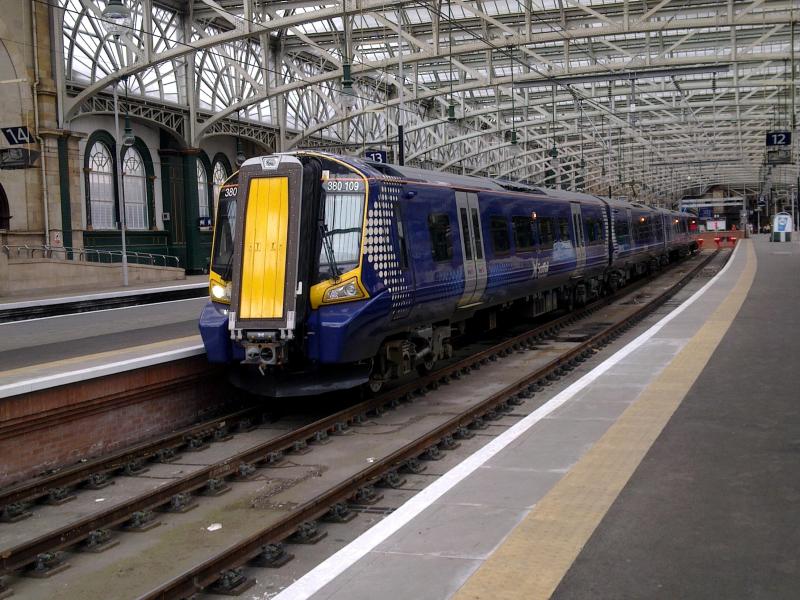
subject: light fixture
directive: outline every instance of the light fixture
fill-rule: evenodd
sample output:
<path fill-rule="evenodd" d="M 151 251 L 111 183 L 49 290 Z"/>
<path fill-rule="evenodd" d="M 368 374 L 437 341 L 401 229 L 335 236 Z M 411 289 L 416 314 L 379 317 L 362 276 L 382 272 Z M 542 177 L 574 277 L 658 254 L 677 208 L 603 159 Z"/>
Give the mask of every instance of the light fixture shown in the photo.
<path fill-rule="evenodd" d="M 129 108 L 128 88 L 127 77 L 125 80 L 125 90 L 126 110 L 124 124 L 124 130 L 123 137 L 121 142 L 123 147 L 132 147 L 135 143 L 135 137 L 133 133 L 128 112 Z"/>
<path fill-rule="evenodd" d="M 346 62 L 342 66 L 343 70 L 342 87 L 340 94 L 340 102 L 342 107 L 347 110 L 353 110 L 356 106 L 356 99 L 353 87 L 353 82 L 351 74 L 351 65 Z"/>
<path fill-rule="evenodd" d="M 511 141 L 510 139 L 511 147 L 511 151 L 513 155 L 518 155 L 522 153 L 522 148 L 518 142 L 517 130 L 512 129 L 511 134 Z"/>
<path fill-rule="evenodd" d="M 123 4 L 122 0 L 109 0 L 109 1 L 102 13 L 105 28 L 108 33 L 116 38 L 125 33 L 131 28 L 132 23 L 131 12 L 129 8 Z"/>
<path fill-rule="evenodd" d="M 124 123 L 124 132 L 122 140 L 122 147 L 132 147 L 135 143 L 135 137 L 133 133 L 129 117 L 129 116 L 126 112 Z"/>
<path fill-rule="evenodd" d="M 456 121 L 456 108 L 455 104 L 451 101 L 447 108 L 447 118 L 448 122 L 453 123 Z"/>

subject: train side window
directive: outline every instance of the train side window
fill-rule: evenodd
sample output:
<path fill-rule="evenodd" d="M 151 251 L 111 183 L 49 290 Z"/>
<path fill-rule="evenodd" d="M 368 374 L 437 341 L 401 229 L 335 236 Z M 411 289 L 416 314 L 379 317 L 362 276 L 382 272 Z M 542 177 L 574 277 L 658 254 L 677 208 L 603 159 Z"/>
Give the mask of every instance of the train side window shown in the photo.
<path fill-rule="evenodd" d="M 655 240 L 663 240 L 663 224 L 662 220 L 659 215 L 654 221 L 653 225 L 654 235 Z"/>
<path fill-rule="evenodd" d="M 510 240 L 507 221 L 504 217 L 496 216 L 490 218 L 490 234 L 491 236 L 493 249 L 495 254 L 507 254 L 510 250 Z"/>
<path fill-rule="evenodd" d="M 615 219 L 615 226 L 614 228 L 618 243 L 625 244 L 630 244 L 630 230 L 627 218 L 623 215 L 618 215 Z"/>
<path fill-rule="evenodd" d="M 516 251 L 532 251 L 535 245 L 534 240 L 531 218 L 527 216 L 513 216 L 512 221 Z"/>
<path fill-rule="evenodd" d="M 567 241 L 570 239 L 569 232 L 569 220 L 565 217 L 560 217 L 558 220 L 559 233 L 561 241 Z"/>
<path fill-rule="evenodd" d="M 444 262 L 452 260 L 453 252 L 453 247 L 449 215 L 440 213 L 441 214 L 431 214 L 428 219 L 429 230 L 431 239 L 432 249 L 432 257 L 435 262 Z"/>
<path fill-rule="evenodd" d="M 549 217 L 540 217 L 538 221 L 540 243 L 542 249 L 550 249 L 553 247 L 554 239 L 554 228 L 553 219 Z"/>
<path fill-rule="evenodd" d="M 483 248 L 480 221 L 478 211 L 475 207 L 471 209 L 472 215 L 473 230 L 475 242 L 475 252 L 477 260 L 483 260 Z"/>
<path fill-rule="evenodd" d="M 584 220 L 584 226 L 587 244 L 589 245 L 593 244 L 596 240 L 596 232 L 594 227 L 595 223 L 595 219 L 591 217 L 586 217 Z"/>
<path fill-rule="evenodd" d="M 585 222 L 587 241 L 588 245 L 599 245 L 603 243 L 604 238 L 604 234 L 601 220 L 590 216 Z"/>
<path fill-rule="evenodd" d="M 463 207 L 460 208 L 461 229 L 464 240 L 464 256 L 465 260 L 472 260 L 472 246 L 469 234 L 469 222 L 467 209 Z"/>
<path fill-rule="evenodd" d="M 396 203 L 394 206 L 394 217 L 397 228 L 399 244 L 400 246 L 400 266 L 403 270 L 408 268 L 408 253 L 400 204 Z"/>
<path fill-rule="evenodd" d="M 634 240 L 640 243 L 648 242 L 651 234 L 651 226 L 647 217 L 641 216 L 640 215 L 634 225 Z"/>

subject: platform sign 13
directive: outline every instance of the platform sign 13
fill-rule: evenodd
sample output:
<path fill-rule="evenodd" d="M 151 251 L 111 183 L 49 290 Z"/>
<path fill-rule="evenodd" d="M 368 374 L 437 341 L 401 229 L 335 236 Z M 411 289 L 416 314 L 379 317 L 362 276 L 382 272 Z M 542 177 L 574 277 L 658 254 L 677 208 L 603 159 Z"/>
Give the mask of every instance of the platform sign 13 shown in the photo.
<path fill-rule="evenodd" d="M 792 135 L 790 131 L 775 131 L 766 133 L 766 146 L 770 147 L 773 146 L 791 146 L 791 135 Z"/>
<path fill-rule="evenodd" d="M 388 162 L 388 155 L 387 151 L 383 150 L 369 150 L 365 152 L 365 158 L 371 161 L 380 163 L 385 164 Z"/>

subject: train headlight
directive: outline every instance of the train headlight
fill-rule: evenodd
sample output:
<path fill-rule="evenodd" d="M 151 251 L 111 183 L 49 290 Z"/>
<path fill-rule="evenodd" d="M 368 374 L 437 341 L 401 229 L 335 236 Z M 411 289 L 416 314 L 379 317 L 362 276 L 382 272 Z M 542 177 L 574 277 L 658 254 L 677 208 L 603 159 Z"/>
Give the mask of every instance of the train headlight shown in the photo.
<path fill-rule="evenodd" d="M 230 284 L 224 285 L 224 286 L 218 283 L 211 284 L 211 295 L 213 299 L 218 301 L 225 302 L 230 302 L 231 294 L 231 288 Z"/>
<path fill-rule="evenodd" d="M 356 276 L 343 282 L 331 287 L 326 290 L 323 298 L 323 302 L 333 302 L 357 299 L 363 298 L 366 296 L 359 286 Z"/>

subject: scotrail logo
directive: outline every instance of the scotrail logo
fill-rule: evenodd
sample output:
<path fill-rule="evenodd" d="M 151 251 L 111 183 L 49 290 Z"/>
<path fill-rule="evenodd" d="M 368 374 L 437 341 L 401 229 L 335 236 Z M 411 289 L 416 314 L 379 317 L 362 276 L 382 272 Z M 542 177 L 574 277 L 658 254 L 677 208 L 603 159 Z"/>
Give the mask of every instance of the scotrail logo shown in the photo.
<path fill-rule="evenodd" d="M 540 261 L 537 257 L 533 262 L 533 278 L 536 279 L 546 276 L 549 271 L 549 260 Z"/>

